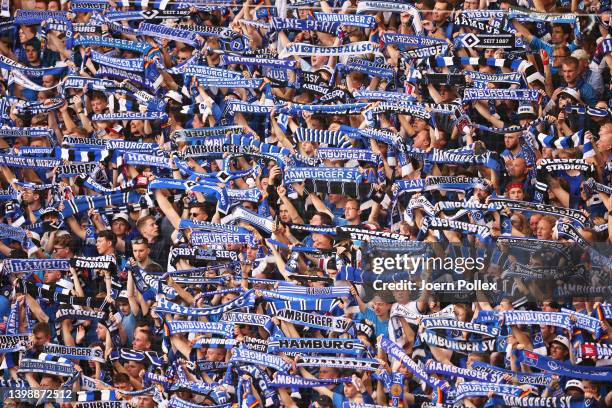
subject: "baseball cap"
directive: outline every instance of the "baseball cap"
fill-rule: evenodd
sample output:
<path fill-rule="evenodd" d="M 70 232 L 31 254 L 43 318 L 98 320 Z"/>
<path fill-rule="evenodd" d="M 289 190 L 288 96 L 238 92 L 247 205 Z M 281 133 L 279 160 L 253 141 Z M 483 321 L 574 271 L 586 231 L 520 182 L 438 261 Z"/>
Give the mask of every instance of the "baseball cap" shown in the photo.
<path fill-rule="evenodd" d="M 564 389 L 567 391 L 568 390 L 572 388 L 577 389 L 583 392 L 584 392 L 584 388 L 582 384 L 582 381 L 576 379 L 572 379 L 568 381 L 567 382 Z"/>
<path fill-rule="evenodd" d="M 580 92 L 577 90 L 572 88 L 566 87 L 560 92 L 559 96 L 563 95 L 563 94 L 567 95 L 571 97 L 575 100 L 581 102 Z"/>
<path fill-rule="evenodd" d="M 536 116 L 535 112 L 533 108 L 530 104 L 521 104 L 518 109 L 518 114 L 519 118 L 522 118 L 528 116 L 535 118 Z"/>
<path fill-rule="evenodd" d="M 117 298 L 117 301 L 128 301 L 128 295 L 127 290 L 122 290 L 119 294 Z"/>
<path fill-rule="evenodd" d="M 588 54 L 585 50 L 581 49 L 578 49 L 573 52 L 572 52 L 571 56 L 579 60 L 588 60 L 590 59 Z"/>
<path fill-rule="evenodd" d="M 330 66 L 326 65 L 325 65 L 314 71 L 317 72 L 325 72 L 331 75 L 333 75 L 333 70 Z"/>
<path fill-rule="evenodd" d="M 559 343 L 563 345 L 569 350 L 570 348 L 570 344 L 569 339 L 565 336 L 561 335 L 557 335 L 553 341 Z"/>
<path fill-rule="evenodd" d="M 127 214 L 125 213 L 117 213 L 119 214 L 115 214 L 112 218 L 112 221 L 118 220 L 122 220 L 129 224 L 129 218 Z"/>

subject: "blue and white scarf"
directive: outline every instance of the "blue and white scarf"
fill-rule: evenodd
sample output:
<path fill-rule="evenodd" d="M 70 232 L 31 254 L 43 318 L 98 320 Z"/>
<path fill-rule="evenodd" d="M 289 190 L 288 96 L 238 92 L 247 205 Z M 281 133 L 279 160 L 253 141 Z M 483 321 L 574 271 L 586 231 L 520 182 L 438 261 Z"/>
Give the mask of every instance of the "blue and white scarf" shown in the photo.
<path fill-rule="evenodd" d="M 280 388 L 283 387 L 310 388 L 324 387 L 331 385 L 346 383 L 352 383 L 352 377 L 344 377 L 333 379 L 317 379 L 305 378 L 293 375 L 289 375 L 278 373 L 271 382 L 271 386 Z"/>
<path fill-rule="evenodd" d="M 465 70 L 463 73 L 469 76 L 475 84 L 478 84 L 477 88 L 485 88 L 488 82 L 495 83 L 520 84 L 522 78 L 521 74 L 517 72 L 497 74 L 492 74 L 469 70 Z M 485 86 L 481 86 L 483 83 Z"/>
<path fill-rule="evenodd" d="M 175 320 L 165 322 L 169 335 L 180 333 L 198 333 L 213 334 L 223 336 L 229 338 L 233 336 L 234 325 L 230 323 L 210 322 L 176 320 Z"/>
<path fill-rule="evenodd" d="M 147 43 L 143 42 L 137 42 L 109 37 L 85 36 L 81 36 L 75 39 L 74 46 L 100 46 L 104 47 L 115 48 L 137 52 L 147 55 L 153 50 L 153 47 Z"/>
<path fill-rule="evenodd" d="M 543 96 L 536 90 L 528 89 L 490 89 L 468 88 L 464 92 L 463 101 L 484 100 L 513 100 L 533 102 L 539 102 Z"/>
<path fill-rule="evenodd" d="M 558 327 L 568 330 L 572 330 L 572 321 L 571 321 L 568 313 L 533 311 L 521 311 L 513 310 L 504 312 L 505 324 L 509 326 L 512 325 L 546 325 Z"/>
<path fill-rule="evenodd" d="M 62 161 L 58 159 L 46 158 L 39 158 L 18 156 L 8 155 L 0 155 L 0 165 L 4 166 L 20 168 L 50 169 L 58 166 L 62 164 Z"/>
<path fill-rule="evenodd" d="M 496 395 L 503 395 L 520 396 L 525 392 L 521 387 L 509 385 L 475 382 L 463 382 L 456 387 L 455 402 L 457 402 L 464 398 L 487 396 L 491 390 Z"/>
<path fill-rule="evenodd" d="M 331 13 L 315 12 L 314 14 L 316 21 L 320 22 L 324 22 L 341 23 L 342 25 L 366 28 L 373 28 L 376 24 L 374 16 L 368 15 L 347 14 Z"/>
<path fill-rule="evenodd" d="M 104 77 L 115 78 L 121 80 L 128 80 L 133 83 L 146 88 L 150 90 L 156 90 L 159 86 L 159 82 L 152 82 L 150 79 L 142 77 L 144 76 L 133 72 L 128 71 L 104 65 L 101 65 L 94 76 L 99 77 Z"/>
<path fill-rule="evenodd" d="M 403 365 L 418 378 L 434 389 L 440 388 L 444 389 L 448 388 L 448 383 L 438 379 L 436 379 L 428 375 L 426 371 L 416 363 L 404 352 L 402 348 L 389 339 L 385 334 L 380 339 L 379 346 L 387 353 L 389 357 L 399 361 Z"/>
<path fill-rule="evenodd" d="M 71 360 L 75 360 L 94 361 L 104 363 L 105 361 L 103 350 L 99 348 L 81 347 L 72 347 L 56 344 L 49 343 L 44 345 L 43 352 L 52 355 L 56 355 Z"/>
<path fill-rule="evenodd" d="M 263 353 L 245 349 L 245 348 L 234 349 L 234 351 L 230 362 L 235 363 L 255 364 L 256 365 L 268 367 L 281 372 L 289 372 L 292 366 L 280 357 L 272 354 Z"/>
<path fill-rule="evenodd" d="M 425 372 L 429 374 L 441 374 L 447 377 L 460 377 L 485 383 L 495 383 L 501 380 L 502 375 L 493 375 L 489 373 L 472 369 L 456 367 L 456 366 L 450 364 L 446 364 L 433 360 L 428 360 L 424 367 Z"/>
<path fill-rule="evenodd" d="M 2 264 L 2 273 L 16 273 L 40 271 L 51 270 L 57 270 L 66 271 L 70 269 L 70 264 L 69 260 L 63 259 L 5 259 Z"/>
<path fill-rule="evenodd" d="M 255 296 L 253 291 L 248 291 L 242 295 L 226 303 L 217 306 L 198 308 L 183 306 L 171 302 L 163 298 L 159 299 L 156 306 L 154 308 L 157 312 L 164 313 L 169 313 L 195 317 L 215 315 L 222 314 L 226 312 L 247 307 L 253 307 L 255 300 Z"/>
<path fill-rule="evenodd" d="M 188 65 L 182 65 L 178 67 L 173 68 L 173 73 L 179 74 L 183 74 L 186 78 L 194 76 L 197 77 L 217 78 L 238 79 L 245 79 L 241 73 L 220 68 L 211 67 L 203 65 L 197 65 L 192 64 Z M 177 131 L 178 132 L 182 131 L 182 129 Z M 192 129 L 188 129 L 191 131 Z"/>
<path fill-rule="evenodd" d="M 514 372 L 510 370 L 507 370 L 478 361 L 474 361 L 472 364 L 472 371 L 482 372 L 487 374 L 491 378 L 487 381 L 497 383 L 505 375 L 510 375 L 516 378 L 518 383 L 536 386 L 549 386 L 552 380 L 550 375 L 539 373 L 532 373 Z"/>
<path fill-rule="evenodd" d="M 296 363 L 297 367 L 331 367 L 340 369 L 344 369 L 364 371 L 376 371 L 380 365 L 377 359 L 368 359 L 349 357 L 325 356 L 301 356 L 300 360 Z"/>
<path fill-rule="evenodd" d="M 18 373 L 37 373 L 50 374 L 64 377 L 68 377 L 73 375 L 75 371 L 74 366 L 69 360 L 61 357 L 53 357 L 42 352 L 37 359 L 33 359 L 27 358 L 21 359 L 19 366 Z"/>
<path fill-rule="evenodd" d="M 469 322 L 465 322 L 457 320 L 444 318 L 435 318 L 425 317 L 421 323 L 426 329 L 433 330 L 457 330 L 492 337 L 497 337 L 500 333 L 500 329 L 497 327 L 492 327 L 485 325 Z"/>
<path fill-rule="evenodd" d="M 167 158 L 140 153 L 135 153 L 127 152 L 123 154 L 123 163 L 127 165 L 138 166 L 148 166 L 165 169 L 171 169 L 172 167 L 169 163 Z M 117 165 L 120 165 L 119 161 Z"/>
<path fill-rule="evenodd" d="M 434 45 L 447 44 L 445 40 L 439 38 L 433 37 L 426 37 L 415 35 L 394 33 L 386 32 L 381 37 L 381 41 L 386 45 L 395 45 L 401 48 L 406 46 L 422 48 Z"/>
<path fill-rule="evenodd" d="M 352 321 L 339 317 L 322 315 L 294 310 L 283 309 L 278 311 L 275 315 L 279 320 L 286 321 L 290 323 L 329 331 L 343 333 L 348 331 L 352 325 Z"/>
<path fill-rule="evenodd" d="M 94 121 L 107 121 L 130 120 L 159 120 L 164 122 L 168 120 L 168 115 L 164 112 L 120 112 L 117 113 L 93 114 L 91 120 Z"/>
<path fill-rule="evenodd" d="M 292 56 L 311 56 L 315 55 L 338 56 L 360 55 L 367 54 L 381 55 L 380 50 L 378 45 L 372 42 L 366 41 L 362 41 L 356 43 L 338 46 L 329 46 L 331 47 L 318 46 L 302 43 L 293 43 L 283 49 L 279 55 L 279 58 L 283 59 Z"/>
<path fill-rule="evenodd" d="M 589 331 L 589 332 L 593 333 L 593 337 L 596 341 L 602 335 L 603 331 L 600 320 L 594 317 L 568 309 L 562 308 L 560 313 L 565 313 L 576 318 L 576 320 L 573 325 L 573 327 Z"/>
<path fill-rule="evenodd" d="M 371 76 L 379 77 L 388 79 L 392 79 L 395 75 L 395 71 L 391 65 L 382 63 L 373 62 L 363 58 L 355 57 L 350 57 L 347 61 L 345 65 L 337 65 L 337 69 L 343 72 L 359 72 L 367 74 Z"/>
<path fill-rule="evenodd" d="M 356 13 L 359 14 L 366 12 L 395 12 L 399 13 L 404 12 L 408 12 L 412 18 L 412 24 L 416 34 L 421 35 L 423 31 L 419 10 L 412 5 L 407 3 L 398 3 L 389 1 L 373 0 L 360 0 L 358 3 Z"/>
<path fill-rule="evenodd" d="M 99 64 L 108 66 L 128 71 L 139 72 L 143 72 L 145 67 L 145 63 L 144 58 L 118 58 L 110 56 L 109 55 L 100 53 L 94 50 L 90 50 L 90 57 L 92 61 Z"/>
<path fill-rule="evenodd" d="M 290 60 L 285 60 L 266 58 L 254 57 L 250 57 L 234 55 L 222 55 L 221 60 L 221 65 L 232 65 L 236 64 L 248 66 L 262 66 L 266 67 L 288 69 L 294 70 L 298 67 L 296 61 Z"/>
<path fill-rule="evenodd" d="M 232 244 L 237 243 L 253 245 L 258 244 L 253 234 L 249 232 L 227 233 L 223 235 L 219 235 L 214 233 L 195 231 L 190 235 L 190 243 L 195 246 L 206 245 Z"/>
<path fill-rule="evenodd" d="M 314 20 L 309 19 L 307 20 L 300 19 L 282 18 L 274 17 L 270 24 L 271 31 L 280 31 L 284 30 L 293 31 L 318 31 L 332 34 L 338 36 L 341 32 L 341 27 L 339 23 Z"/>
<path fill-rule="evenodd" d="M 409 103 L 414 101 L 413 97 L 407 94 L 403 94 L 395 92 L 385 91 L 375 91 L 365 89 L 367 90 L 355 90 L 353 93 L 353 97 L 358 100 L 360 99 L 373 100 L 388 101 L 405 102 Z"/>
<path fill-rule="evenodd" d="M 317 156 L 324 160 L 348 160 L 365 161 L 375 163 L 380 163 L 382 160 L 381 156 L 370 151 L 366 149 L 354 149 L 332 148 L 321 148 L 317 150 Z"/>
<path fill-rule="evenodd" d="M 228 27 L 216 26 L 192 25 L 186 25 L 182 24 L 177 26 L 178 29 L 186 31 L 191 31 L 201 35 L 204 37 L 214 37 L 226 40 L 234 40 L 238 38 L 243 39 L 248 45 L 248 39 L 243 37 L 237 32 Z"/>
<path fill-rule="evenodd" d="M 54 131 L 51 129 L 43 127 L 28 127 L 24 128 L 0 128 L 0 138 L 11 137 L 31 137 L 35 138 L 37 137 L 54 138 Z"/>
<path fill-rule="evenodd" d="M 311 353 L 328 354 L 345 354 L 357 356 L 362 356 L 365 352 L 365 347 L 361 341 L 357 339 L 337 339 L 315 338 L 301 338 L 279 337 L 274 337 L 268 344 L 268 349 L 269 353 L 286 352 Z"/>
<path fill-rule="evenodd" d="M 496 339 L 491 339 L 476 341 L 463 341 L 450 339 L 436 335 L 433 331 L 426 330 L 420 334 L 420 339 L 426 344 L 467 354 L 467 353 L 476 352 L 480 353 L 496 351 Z"/>
<path fill-rule="evenodd" d="M 327 167 L 314 168 L 308 167 L 303 167 L 301 168 L 290 168 L 286 170 L 283 180 L 285 184 L 286 184 L 304 181 L 308 179 L 313 180 L 341 181 L 346 182 L 362 182 L 362 175 L 357 169 L 351 169 L 331 167 L 327 168 Z"/>
<path fill-rule="evenodd" d="M 181 29 L 177 28 L 143 22 L 139 25 L 138 32 L 141 35 L 167 39 L 182 42 L 195 47 L 197 43 L 198 43 L 196 37 L 198 33 L 194 31 Z"/>
<path fill-rule="evenodd" d="M 474 28 L 483 32 L 487 34 L 496 34 L 494 35 L 502 34 L 502 30 L 485 22 L 469 18 L 465 14 L 459 13 L 454 20 L 454 24 L 465 27 Z"/>
<path fill-rule="evenodd" d="M 572 396 L 552 397 L 533 397 L 529 396 L 523 397 L 507 395 L 502 395 L 500 396 L 494 396 L 488 400 L 489 402 L 494 405 L 533 408 L 581 408 L 585 407 L 584 400 Z"/>
<path fill-rule="evenodd" d="M 577 379 L 583 379 L 595 381 L 603 381 L 605 382 L 612 381 L 612 371 L 606 371 L 610 369 L 606 367 L 592 367 L 571 365 L 561 361 L 526 350 L 516 350 L 515 352 L 518 358 L 518 362 L 548 372 L 561 376 Z"/>
<path fill-rule="evenodd" d="M 50 10 L 46 11 L 36 10 L 19 9 L 15 11 L 15 16 L 14 25 L 37 25 L 49 18 L 64 20 L 68 18 L 68 15 L 66 11 L 56 10 Z"/>
<path fill-rule="evenodd" d="M 222 322 L 230 322 L 236 324 L 253 325 L 258 326 L 263 328 L 271 334 L 275 332 L 276 328 L 270 317 L 265 315 L 254 313 L 228 312 L 224 312 L 220 320 Z M 254 303 L 254 300 L 251 304 L 245 304 L 245 306 L 252 307 Z"/>

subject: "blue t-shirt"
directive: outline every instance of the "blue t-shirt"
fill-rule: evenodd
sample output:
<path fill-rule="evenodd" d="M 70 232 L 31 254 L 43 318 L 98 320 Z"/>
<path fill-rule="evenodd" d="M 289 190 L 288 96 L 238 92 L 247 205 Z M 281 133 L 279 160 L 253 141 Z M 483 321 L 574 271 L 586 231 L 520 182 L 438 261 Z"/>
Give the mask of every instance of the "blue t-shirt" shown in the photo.
<path fill-rule="evenodd" d="M 382 334 L 388 335 L 389 320 L 383 321 L 378 318 L 372 308 L 367 307 L 365 311 L 357 314 L 356 319 L 359 320 L 366 319 L 374 323 L 375 333 L 376 337 Z"/>
<path fill-rule="evenodd" d="M 337 216 L 334 213 L 334 217 L 332 221 L 332 222 L 334 226 L 344 226 L 348 225 L 348 221 L 344 218 Z"/>
<path fill-rule="evenodd" d="M 127 336 L 127 344 L 131 345 L 134 337 L 134 333 L 136 326 L 136 322 L 137 318 L 131 313 L 130 312 L 127 316 L 123 316 L 122 319 L 121 323 L 124 328 L 125 331 Z"/>
<path fill-rule="evenodd" d="M 501 154 L 501 156 L 502 158 L 509 157 L 512 159 L 521 158 L 525 158 L 525 155 L 522 149 L 520 150 L 518 154 L 514 155 L 509 149 L 505 149 Z"/>

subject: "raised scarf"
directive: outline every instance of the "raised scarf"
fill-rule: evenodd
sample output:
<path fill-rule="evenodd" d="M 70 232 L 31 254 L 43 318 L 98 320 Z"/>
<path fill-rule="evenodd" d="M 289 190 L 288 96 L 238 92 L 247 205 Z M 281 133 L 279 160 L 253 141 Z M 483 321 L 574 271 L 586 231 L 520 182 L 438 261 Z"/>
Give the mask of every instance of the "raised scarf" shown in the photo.
<path fill-rule="evenodd" d="M 365 41 L 339 46 L 329 46 L 331 47 L 318 46 L 302 43 L 293 43 L 283 49 L 279 55 L 279 58 L 283 59 L 292 56 L 309 56 L 318 55 L 337 56 L 352 55 L 373 54 L 380 55 L 379 46 L 373 42 Z"/>
<path fill-rule="evenodd" d="M 333 354 L 346 354 L 356 356 L 362 356 L 365 352 L 365 347 L 361 341 L 356 339 L 337 339 L 315 338 L 298 338 L 280 337 L 268 342 L 268 350 L 270 353 L 285 352 L 297 352 L 301 354 L 306 353 Z"/>
<path fill-rule="evenodd" d="M 606 382 L 612 380 L 612 371 L 606 371 L 610 368 L 602 367 L 592 367 L 572 365 L 549 357 L 540 355 L 530 351 L 524 350 L 516 350 L 515 353 L 517 355 L 519 363 L 525 364 L 532 367 L 561 376 L 578 379 L 585 379 L 595 381 L 602 381 Z"/>
<path fill-rule="evenodd" d="M 380 338 L 379 345 L 388 355 L 390 357 L 398 361 L 410 371 L 418 378 L 423 381 L 429 386 L 435 389 L 443 388 L 444 389 L 448 388 L 448 383 L 432 377 L 427 374 L 425 370 L 416 363 L 404 352 L 402 348 L 389 339 L 385 334 Z"/>
<path fill-rule="evenodd" d="M 168 335 L 172 335 L 180 333 L 202 333 L 220 335 L 228 338 L 233 336 L 234 325 L 227 323 L 194 321 L 172 320 L 165 323 L 165 328 Z"/>
<path fill-rule="evenodd" d="M 159 300 L 154 308 L 156 312 L 163 313 L 169 313 L 189 316 L 194 317 L 215 315 L 222 314 L 226 312 L 247 307 L 253 307 L 255 300 L 255 293 L 251 290 L 236 298 L 226 303 L 216 306 L 200 308 L 196 308 L 178 305 L 163 298 Z"/>

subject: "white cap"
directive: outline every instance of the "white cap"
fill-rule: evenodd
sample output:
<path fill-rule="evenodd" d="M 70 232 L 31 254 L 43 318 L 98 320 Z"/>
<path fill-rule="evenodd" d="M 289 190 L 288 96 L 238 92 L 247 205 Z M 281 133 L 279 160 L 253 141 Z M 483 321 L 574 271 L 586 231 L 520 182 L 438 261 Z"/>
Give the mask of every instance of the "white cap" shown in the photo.
<path fill-rule="evenodd" d="M 117 300 L 122 299 L 128 299 L 128 294 L 127 290 L 122 290 L 119 294 L 117 298 Z"/>
<path fill-rule="evenodd" d="M 583 392 L 584 392 L 584 388 L 581 380 L 573 379 L 572 379 L 568 381 L 567 382 L 564 389 L 567 391 L 570 388 L 576 388 Z"/>
<path fill-rule="evenodd" d="M 553 342 L 557 342 L 560 343 L 566 347 L 567 347 L 568 351 L 570 348 L 570 344 L 569 339 L 565 336 L 561 335 L 557 335 L 553 341 Z"/>
<path fill-rule="evenodd" d="M 590 59 L 588 54 L 585 50 L 581 49 L 576 49 L 578 50 L 573 51 L 571 55 L 573 57 L 579 60 L 588 60 Z"/>
<path fill-rule="evenodd" d="M 113 216 L 112 219 L 113 223 L 116 220 L 122 220 L 129 224 L 129 218 L 127 214 L 128 213 L 121 212 L 123 213 L 118 213 Z"/>
<path fill-rule="evenodd" d="M 319 71 L 324 71 L 332 75 L 333 75 L 334 70 L 328 65 L 323 65 L 323 66 L 319 68 L 314 72 Z"/>
<path fill-rule="evenodd" d="M 519 117 L 521 115 L 529 115 L 536 116 L 535 112 L 532 106 L 530 105 L 520 105 L 517 112 L 518 112 Z"/>
<path fill-rule="evenodd" d="M 577 90 L 572 88 L 566 87 L 560 92 L 559 97 L 561 94 L 565 94 L 570 96 L 576 100 L 577 101 L 581 101 L 580 92 Z"/>

